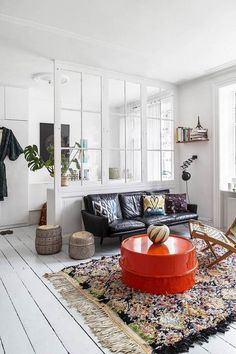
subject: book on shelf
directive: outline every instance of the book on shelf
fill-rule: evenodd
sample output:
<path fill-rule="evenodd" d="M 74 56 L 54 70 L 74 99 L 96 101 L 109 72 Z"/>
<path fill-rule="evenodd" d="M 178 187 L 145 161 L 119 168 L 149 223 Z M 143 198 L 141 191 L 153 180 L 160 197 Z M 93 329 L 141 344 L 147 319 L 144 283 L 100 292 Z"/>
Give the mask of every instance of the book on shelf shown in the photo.
<path fill-rule="evenodd" d="M 190 141 L 191 131 L 192 129 L 191 128 L 183 127 L 177 127 L 176 130 L 176 142 L 186 142 Z"/>

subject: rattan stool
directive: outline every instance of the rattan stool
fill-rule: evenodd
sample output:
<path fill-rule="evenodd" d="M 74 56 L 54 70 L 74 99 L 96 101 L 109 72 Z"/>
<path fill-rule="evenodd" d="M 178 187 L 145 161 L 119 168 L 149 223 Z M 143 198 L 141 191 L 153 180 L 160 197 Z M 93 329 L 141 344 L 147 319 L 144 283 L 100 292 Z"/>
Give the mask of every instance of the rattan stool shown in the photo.
<path fill-rule="evenodd" d="M 86 231 L 81 231 L 79 232 L 73 233 L 70 238 L 69 245 L 69 254 L 71 258 L 76 259 L 80 259 L 80 260 L 92 257 L 94 255 L 95 251 L 94 238 L 93 234 Z"/>
<path fill-rule="evenodd" d="M 35 246 L 38 254 L 45 255 L 53 254 L 57 253 L 61 251 L 62 243 L 62 238 L 61 227 L 58 225 L 45 225 L 37 227 L 36 232 Z"/>

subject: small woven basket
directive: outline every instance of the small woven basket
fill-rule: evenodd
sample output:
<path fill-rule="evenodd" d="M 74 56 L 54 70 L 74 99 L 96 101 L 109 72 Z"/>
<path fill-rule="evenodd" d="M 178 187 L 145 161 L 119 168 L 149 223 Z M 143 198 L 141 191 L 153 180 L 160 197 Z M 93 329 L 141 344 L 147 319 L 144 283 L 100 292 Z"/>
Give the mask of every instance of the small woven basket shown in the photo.
<path fill-rule="evenodd" d="M 71 258 L 76 259 L 80 259 L 80 260 L 92 257 L 94 255 L 95 251 L 94 238 L 93 234 L 86 231 L 81 231 L 79 232 L 73 233 L 70 238 L 69 245 L 69 254 Z"/>
<path fill-rule="evenodd" d="M 35 246 L 38 254 L 45 255 L 53 254 L 57 253 L 61 251 L 62 243 L 62 236 L 61 227 L 58 225 L 45 225 L 37 227 L 36 232 Z"/>

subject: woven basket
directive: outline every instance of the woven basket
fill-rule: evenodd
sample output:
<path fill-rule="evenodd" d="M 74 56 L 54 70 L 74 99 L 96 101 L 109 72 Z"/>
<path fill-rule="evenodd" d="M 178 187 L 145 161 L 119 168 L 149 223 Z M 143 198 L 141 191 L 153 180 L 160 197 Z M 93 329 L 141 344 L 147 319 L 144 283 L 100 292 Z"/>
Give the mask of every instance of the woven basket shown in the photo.
<path fill-rule="evenodd" d="M 71 258 L 76 259 L 80 259 L 80 260 L 92 257 L 94 255 L 95 251 L 94 238 L 93 234 L 85 231 L 81 231 L 79 232 L 73 233 L 70 238 L 69 247 L 69 254 Z"/>
<path fill-rule="evenodd" d="M 45 255 L 53 254 L 57 253 L 61 251 L 62 243 L 62 238 L 61 227 L 58 225 L 45 225 L 37 227 L 36 232 L 35 246 L 38 254 Z"/>

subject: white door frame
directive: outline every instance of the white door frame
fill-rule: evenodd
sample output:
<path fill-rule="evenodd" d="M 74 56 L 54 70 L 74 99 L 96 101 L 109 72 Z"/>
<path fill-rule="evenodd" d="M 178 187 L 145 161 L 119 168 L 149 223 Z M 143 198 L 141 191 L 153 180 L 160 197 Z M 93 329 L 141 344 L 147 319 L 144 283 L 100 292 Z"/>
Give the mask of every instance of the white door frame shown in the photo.
<path fill-rule="evenodd" d="M 230 85 L 236 82 L 236 76 L 231 77 L 231 78 L 219 81 L 217 81 L 212 84 L 213 92 L 213 142 L 212 146 L 213 150 L 212 152 L 213 160 L 213 225 L 219 228 L 224 227 L 222 217 L 223 216 L 221 212 L 222 208 L 221 209 L 222 203 L 222 198 L 220 188 L 220 148 L 219 125 L 219 88 Z"/>

